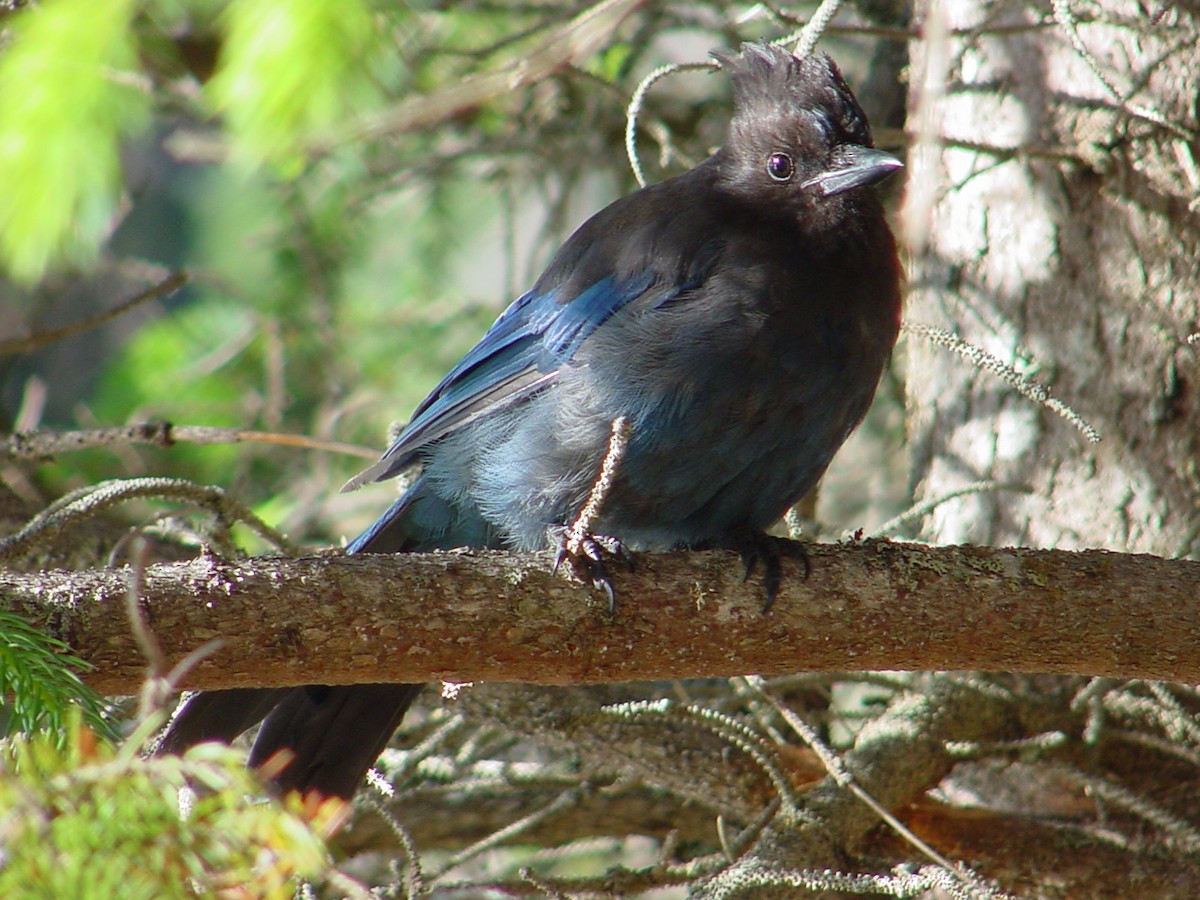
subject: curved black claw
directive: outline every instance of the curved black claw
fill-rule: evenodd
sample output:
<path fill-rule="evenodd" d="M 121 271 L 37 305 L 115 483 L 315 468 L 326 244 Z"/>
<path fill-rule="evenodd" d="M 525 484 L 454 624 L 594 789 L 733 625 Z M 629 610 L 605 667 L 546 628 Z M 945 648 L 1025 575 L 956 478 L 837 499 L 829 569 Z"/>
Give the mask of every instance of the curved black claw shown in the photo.
<path fill-rule="evenodd" d="M 603 589 L 607 595 L 610 615 L 616 615 L 616 596 L 606 562 L 608 558 L 616 559 L 624 563 L 631 572 L 634 568 L 634 560 L 620 541 L 613 536 L 578 533 L 566 528 L 562 534 L 552 571 L 556 573 L 564 562 L 569 563 L 573 575 L 578 579 Z"/>
<path fill-rule="evenodd" d="M 751 532 L 742 536 L 733 547 L 740 553 L 745 569 L 744 580 L 749 580 L 760 560 L 763 564 L 763 580 L 766 597 L 762 612 L 766 614 L 770 609 L 782 584 L 783 569 L 782 558 L 797 559 L 803 563 L 803 579 L 809 578 L 810 562 L 804 544 L 785 538 L 773 536 L 762 532 Z"/>

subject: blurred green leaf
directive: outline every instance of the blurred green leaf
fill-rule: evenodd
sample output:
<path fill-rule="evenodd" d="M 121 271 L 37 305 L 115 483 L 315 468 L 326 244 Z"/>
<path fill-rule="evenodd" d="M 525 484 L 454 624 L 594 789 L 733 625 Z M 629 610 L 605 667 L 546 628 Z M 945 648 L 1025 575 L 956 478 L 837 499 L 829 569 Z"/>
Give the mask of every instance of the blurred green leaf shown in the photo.
<path fill-rule="evenodd" d="M 250 350 L 257 338 L 256 317 L 227 298 L 212 297 L 207 303 L 193 304 L 146 325 L 108 367 L 93 411 L 105 421 L 121 422 L 135 415 L 140 418 L 173 417 L 185 410 L 192 423 L 230 427 L 247 426 L 247 417 L 241 414 L 255 386 L 251 380 L 258 375 L 257 356 Z"/>
<path fill-rule="evenodd" d="M 377 55 L 378 36 L 370 7 L 359 0 L 331 3 L 314 0 L 240 0 L 229 7 L 224 18 L 226 39 L 218 72 L 208 86 L 214 105 L 225 114 L 229 129 L 240 143 L 235 150 L 251 163 L 272 162 L 286 175 L 297 175 L 303 163 L 306 142 L 325 137 L 354 110 L 359 110 L 378 97 L 369 77 L 372 58 Z"/>
<path fill-rule="evenodd" d="M 12 19 L 13 43 L 0 58 L 0 169 L 4 174 L 4 188 L 0 193 L 0 262 L 19 280 L 34 282 L 55 262 L 86 262 L 92 259 L 113 215 L 120 189 L 119 140 L 142 127 L 149 99 L 135 66 L 136 54 L 130 25 L 136 8 L 133 0 L 49 0 L 27 8 Z"/>
<path fill-rule="evenodd" d="M 585 68 L 600 79 L 614 84 L 618 83 L 633 53 L 633 46 L 625 42 L 614 44 L 596 55 L 586 64 Z"/>

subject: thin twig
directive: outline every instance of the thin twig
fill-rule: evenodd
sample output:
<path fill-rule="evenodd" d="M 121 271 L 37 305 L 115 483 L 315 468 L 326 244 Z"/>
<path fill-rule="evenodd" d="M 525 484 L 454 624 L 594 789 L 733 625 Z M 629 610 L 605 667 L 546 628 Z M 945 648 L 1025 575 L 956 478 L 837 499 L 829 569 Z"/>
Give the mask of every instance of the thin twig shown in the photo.
<path fill-rule="evenodd" d="M 1091 444 L 1101 441 L 1101 434 L 1072 409 L 1051 396 L 1048 388 L 1022 375 L 992 354 L 946 330 L 922 324 L 905 321 L 902 327 L 904 331 L 924 338 L 935 344 L 951 350 L 967 358 L 971 363 L 998 378 L 1028 399 L 1054 412 L 1078 429 Z"/>
<path fill-rule="evenodd" d="M 647 183 L 636 147 L 637 121 L 647 94 L 651 87 L 666 76 L 680 72 L 716 68 L 718 64 L 712 60 L 699 63 L 667 64 L 657 68 L 642 79 L 632 96 L 626 114 L 625 147 L 632 171 L 639 186 L 644 188 Z"/>
<path fill-rule="evenodd" d="M 591 535 L 604 503 L 612 488 L 618 467 L 626 452 L 631 429 L 628 417 L 619 415 L 612 423 L 609 441 L 599 474 L 580 513 L 568 530 L 565 542 L 567 550 L 576 555 L 583 555 L 585 551 L 583 544 Z"/>
<path fill-rule="evenodd" d="M 218 650 L 226 642 L 220 637 L 212 638 L 188 654 L 168 672 L 166 668 L 166 656 L 158 639 L 150 628 L 141 607 L 144 576 L 149 554 L 149 546 L 143 539 L 133 541 L 128 586 L 125 595 L 126 613 L 135 642 L 147 661 L 146 675 L 138 695 L 137 726 L 127 739 L 123 753 L 131 755 L 142 751 L 167 717 L 168 700 L 178 691 L 178 684 L 192 667 Z"/>
<path fill-rule="evenodd" d="M 644 0 L 601 0 L 555 29 L 521 56 L 495 68 L 460 79 L 451 86 L 430 94 L 411 96 L 391 110 L 367 120 L 359 126 L 337 136 L 337 143 L 375 139 L 430 127 L 482 106 L 500 97 L 538 83 L 589 56 L 598 48 L 606 46 L 612 33 Z"/>
<path fill-rule="evenodd" d="M 412 835 L 377 797 L 367 795 L 361 801 L 374 811 L 383 821 L 402 848 L 409 864 L 405 880 L 406 895 L 409 900 L 413 900 L 426 894 L 426 883 L 421 864 L 421 859 Z"/>
<path fill-rule="evenodd" d="M 1088 791 L 1092 795 L 1127 811 L 1156 826 L 1165 834 L 1169 842 L 1192 854 L 1200 853 L 1200 832 L 1191 823 L 1151 800 L 1105 777 L 1087 772 L 1063 762 L 1047 763 L 1049 770 L 1059 774 Z"/>
<path fill-rule="evenodd" d="M 28 353 L 62 340 L 95 328 L 150 300 L 173 293 L 185 285 L 190 277 L 186 271 L 180 269 L 160 282 L 112 308 L 57 328 L 32 334 L 25 337 L 0 341 L 0 356 Z"/>
<path fill-rule="evenodd" d="M 321 440 L 304 435 L 211 426 L 181 425 L 160 421 L 102 428 L 60 432 L 34 431 L 16 433 L 0 444 L 0 457 L 15 460 L 40 460 L 61 453 L 115 445 L 143 444 L 164 448 L 180 442 L 208 445 L 256 442 L 343 454 L 373 460 L 379 457 L 379 450 L 347 443 Z"/>
<path fill-rule="evenodd" d="M 299 556 L 299 548 L 280 532 L 268 525 L 248 508 L 229 497 L 220 487 L 195 484 L 182 479 L 160 478 L 136 478 L 125 480 L 110 480 L 71 492 L 50 505 L 14 534 L 0 541 L 0 559 L 11 558 L 59 537 L 62 529 L 78 523 L 120 503 L 137 498 L 153 498 L 189 501 L 212 509 L 220 520 L 228 525 L 241 521 L 263 538 L 290 556 Z"/>
<path fill-rule="evenodd" d="M 1169 131 L 1177 137 L 1189 142 L 1195 140 L 1195 135 L 1190 131 L 1167 119 L 1155 110 L 1141 105 L 1130 103 L 1107 74 L 1084 43 L 1078 29 L 1078 23 L 1070 7 L 1070 0 L 1052 0 L 1052 7 L 1056 21 L 1066 34 L 1073 49 L 1102 85 L 1111 98 L 1128 114 L 1152 123 Z"/>
<path fill-rule="evenodd" d="M 1026 485 L 993 481 L 979 481 L 967 484 L 916 504 L 880 525 L 870 536 L 881 537 L 898 532 L 902 527 L 927 515 L 939 506 L 951 500 L 970 495 L 1008 491 L 1023 493 L 1032 493 L 1032 488 Z"/>
<path fill-rule="evenodd" d="M 532 867 L 524 866 L 517 871 L 520 878 L 539 890 L 542 891 L 547 900 L 571 900 L 568 896 L 541 879 L 533 870 Z"/>
<path fill-rule="evenodd" d="M 774 785 L 783 810 L 789 816 L 804 818 L 804 813 L 800 811 L 795 791 L 786 773 L 775 746 L 756 731 L 730 716 L 710 708 L 693 704 L 684 706 L 665 699 L 654 701 L 641 701 L 615 704 L 603 707 L 601 713 L 641 721 L 660 717 L 666 721 L 694 724 L 719 736 L 751 758 Z"/>
<path fill-rule="evenodd" d="M 535 811 L 500 829 L 451 856 L 436 873 L 430 876 L 431 882 L 436 882 L 460 864 L 497 845 L 519 834 L 578 803 L 590 792 L 590 787 L 586 784 L 577 788 L 566 791 L 540 809 Z"/>
<path fill-rule="evenodd" d="M 825 32 L 840 7 L 841 0 L 822 0 L 818 8 L 808 22 L 801 30 L 798 35 L 791 35 L 779 42 L 785 44 L 795 41 L 796 45 L 792 53 L 801 58 L 811 55 L 817 42 Z"/>

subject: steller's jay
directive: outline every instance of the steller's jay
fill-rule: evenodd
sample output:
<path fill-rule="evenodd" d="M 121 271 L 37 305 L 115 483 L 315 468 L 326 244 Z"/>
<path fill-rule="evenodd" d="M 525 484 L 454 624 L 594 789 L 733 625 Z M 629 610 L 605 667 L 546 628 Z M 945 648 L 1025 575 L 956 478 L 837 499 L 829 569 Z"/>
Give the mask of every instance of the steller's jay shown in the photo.
<path fill-rule="evenodd" d="M 378 481 L 419 465 L 420 477 L 348 550 L 352 552 L 422 551 L 466 546 L 534 550 L 557 544 L 588 498 L 606 454 L 613 422 L 624 416 L 629 438 L 595 522 L 595 532 L 633 549 L 730 547 L 766 564 L 768 602 L 778 581 L 780 548 L 764 532 L 817 483 L 836 451 L 864 416 L 898 333 L 901 273 L 894 240 L 872 186 L 900 167 L 899 160 L 874 148 L 867 120 L 834 63 L 824 54 L 800 59 L 773 45 L 746 45 L 739 56 L 715 54 L 734 83 L 734 113 L 723 148 L 687 173 L 638 191 L 595 214 L 571 236 L 530 291 L 515 301 L 424 401 L 384 457 L 347 486 Z M 280 787 L 350 797 L 420 689 L 420 685 L 353 685 L 204 692 L 189 698 L 160 743 L 160 752 L 175 752 L 204 739 L 230 740 L 266 716 L 250 757 L 255 764 L 288 747 L 295 759 L 276 777 Z M 603 581 L 597 560 L 582 560 Z"/>

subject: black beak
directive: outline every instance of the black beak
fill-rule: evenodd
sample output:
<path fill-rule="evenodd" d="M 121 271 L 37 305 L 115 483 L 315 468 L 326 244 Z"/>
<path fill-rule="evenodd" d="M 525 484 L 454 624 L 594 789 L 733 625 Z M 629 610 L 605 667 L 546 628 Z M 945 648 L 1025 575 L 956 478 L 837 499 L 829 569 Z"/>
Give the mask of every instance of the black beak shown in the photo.
<path fill-rule="evenodd" d="M 881 181 L 903 166 L 902 162 L 891 154 L 872 148 L 857 146 L 843 146 L 840 150 L 840 158 L 836 167 L 821 173 L 803 183 L 803 187 L 815 186 L 826 196 L 832 196 L 856 188 L 872 185 Z"/>

